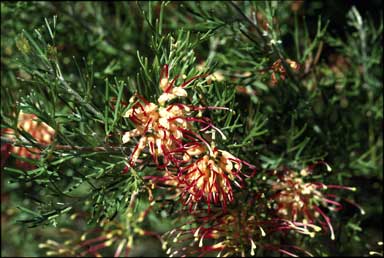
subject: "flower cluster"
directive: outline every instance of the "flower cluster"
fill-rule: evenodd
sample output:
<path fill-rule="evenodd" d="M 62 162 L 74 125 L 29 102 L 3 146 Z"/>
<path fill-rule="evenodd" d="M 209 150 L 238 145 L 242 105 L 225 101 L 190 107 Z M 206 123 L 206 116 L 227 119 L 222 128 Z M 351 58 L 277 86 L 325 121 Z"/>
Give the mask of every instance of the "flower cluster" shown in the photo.
<path fill-rule="evenodd" d="M 106 249 L 113 251 L 115 257 L 128 257 L 133 248 L 134 236 L 150 236 L 155 237 L 161 240 L 159 235 L 154 232 L 144 230 L 138 224 L 142 221 L 138 221 L 129 224 L 132 228 L 127 227 L 126 223 L 122 222 L 110 221 L 101 223 L 100 227 L 88 229 L 80 235 L 80 231 L 78 229 L 66 228 L 67 227 L 60 228 L 60 240 L 49 239 L 44 243 L 39 244 L 39 248 L 46 250 L 46 255 L 48 256 L 85 257 L 103 257 Z M 69 218 L 72 220 L 83 220 L 79 218 L 81 215 L 75 213 Z"/>
<path fill-rule="evenodd" d="M 168 67 L 166 64 L 161 72 L 160 87 L 163 92 L 159 97 L 157 103 L 152 103 L 140 96 L 135 95 L 130 99 L 131 106 L 124 116 L 130 119 L 135 125 L 134 129 L 124 133 L 122 140 L 126 144 L 136 137 L 140 137 L 128 161 L 128 166 L 134 166 L 143 152 L 148 151 L 157 167 L 163 171 L 162 176 L 146 176 L 154 183 L 159 182 L 176 187 L 183 200 L 183 203 L 191 208 L 196 207 L 201 200 L 205 200 L 209 210 L 211 203 L 216 205 L 221 204 L 225 209 L 228 202 L 233 202 L 233 193 L 232 184 L 241 187 L 245 175 L 242 171 L 244 162 L 226 151 L 217 149 L 214 140 L 205 140 L 210 137 L 202 137 L 204 133 L 208 134 L 208 129 L 212 129 L 225 137 L 223 133 L 216 127 L 208 117 L 200 116 L 195 112 L 207 109 L 227 109 L 223 107 L 206 107 L 189 105 L 173 101 L 177 98 L 181 99 L 186 98 L 188 94 L 185 88 L 201 76 L 196 76 L 187 80 L 179 86 L 175 86 L 178 76 L 170 81 Z"/>
<path fill-rule="evenodd" d="M 316 164 L 304 169 L 299 173 L 286 169 L 273 172 L 267 182 L 272 193 L 267 195 L 262 192 L 251 190 L 247 191 L 247 197 L 239 202 L 235 209 L 229 209 L 225 211 L 216 211 L 212 213 L 206 213 L 201 210 L 194 214 L 193 221 L 181 221 L 181 225 L 164 234 L 165 243 L 163 247 L 169 256 L 193 256 L 197 255 L 206 256 L 239 256 L 244 257 L 257 255 L 257 250 L 279 252 L 285 255 L 296 257 L 299 255 L 312 256 L 310 253 L 298 246 L 278 243 L 274 239 L 288 236 L 288 232 L 296 233 L 313 237 L 320 231 L 331 231 L 331 239 L 335 238 L 330 218 L 325 214 L 329 211 L 340 210 L 342 205 L 337 199 L 336 195 L 323 193 L 327 189 L 338 189 L 353 190 L 355 188 L 337 185 L 325 185 L 321 183 L 307 182 L 303 179 L 311 173 Z"/>
<path fill-rule="evenodd" d="M 129 142 L 132 137 L 140 136 L 139 141 L 134 150 L 130 158 L 129 165 L 134 166 L 142 151 L 147 147 L 156 164 L 159 165 L 159 155 L 164 158 L 163 164 L 166 165 L 171 161 L 166 158 L 171 158 L 172 154 L 171 150 L 174 150 L 183 137 L 183 130 L 186 130 L 188 126 L 185 118 L 185 114 L 188 110 L 188 107 L 184 106 L 171 105 L 166 108 L 157 105 L 153 103 L 149 103 L 144 99 L 142 99 L 144 103 L 136 102 L 131 109 L 130 108 L 124 116 L 130 118 L 137 127 L 131 131 L 125 133 L 122 140 L 125 143 Z"/>
<path fill-rule="evenodd" d="M 284 81 L 286 78 L 286 74 L 287 72 L 283 65 L 282 61 L 283 60 L 279 59 L 275 61 L 269 69 L 271 71 L 272 71 L 270 83 L 272 86 L 276 86 L 278 83 L 278 78 L 279 78 Z M 297 62 L 290 59 L 286 59 L 285 61 L 290 68 L 291 69 L 294 71 L 298 71 L 300 70 L 300 66 Z"/>
<path fill-rule="evenodd" d="M 251 176 L 243 171 L 250 169 L 254 173 L 255 167 L 224 150 L 218 148 L 214 137 L 216 132 L 225 137 L 209 118 L 202 115 L 204 109 L 226 109 L 222 107 L 205 107 L 185 104 L 189 100 L 186 86 L 192 83 L 198 76 L 185 81 L 180 86 L 176 86 L 177 77 L 169 81 L 168 65 L 165 65 L 161 73 L 160 88 L 163 92 L 155 103 L 149 102 L 143 96 L 135 95 L 130 99 L 130 106 L 125 115 L 136 127 L 132 130 L 124 133 L 122 140 L 124 144 L 138 139 L 128 160 L 125 172 L 138 163 L 142 163 L 141 158 L 152 157 L 142 161 L 154 164 L 158 170 L 144 177 L 152 187 L 165 187 L 174 190 L 175 194 L 170 198 L 181 200 L 183 205 L 188 206 L 193 220 L 173 229 L 164 235 L 163 247 L 169 256 L 192 255 L 255 256 L 257 249 L 279 252 L 293 257 L 299 254 L 312 255 L 298 246 L 284 245 L 274 242 L 278 234 L 283 237 L 292 232 L 313 237 L 320 231 L 330 232 L 331 240 L 335 238 L 328 211 L 336 211 L 342 208 L 337 196 L 323 191 L 330 188 L 354 190 L 354 188 L 335 185 L 325 185 L 321 183 L 307 182 L 304 178 L 311 173 L 316 164 L 310 166 L 298 173 L 289 169 L 274 171 L 266 181 L 269 192 L 263 192 L 258 187 L 247 190 L 251 197 L 251 203 L 235 200 L 234 187 L 242 188 L 246 177 Z M 272 66 L 273 73 L 279 73 L 284 81 L 286 72 L 280 61 Z M 299 69 L 297 62 L 286 60 L 293 70 Z M 236 210 L 228 204 L 236 201 L 238 205 Z M 319 162 L 326 165 L 329 170 L 330 168 L 325 162 Z"/>
<path fill-rule="evenodd" d="M 55 130 L 45 123 L 37 120 L 37 116 L 33 114 L 28 114 L 21 111 L 19 114 L 17 126 L 19 129 L 24 131 L 28 133 L 35 139 L 37 143 L 42 144 L 49 144 L 53 141 L 55 134 Z M 35 159 L 39 159 L 41 153 L 40 149 L 32 147 L 24 147 L 9 145 L 7 148 L 2 146 L 2 151 L 7 152 L 5 157 L 8 157 L 9 153 L 13 153 L 24 158 Z M 6 128 L 3 132 L 6 137 L 12 140 L 15 140 L 18 133 L 11 129 Z M 34 166 L 29 163 L 20 160 L 16 160 L 16 165 L 21 168 L 28 170 L 33 168 Z M 3 161 L 3 154 L 2 156 L 2 163 L 5 162 L 5 158 Z"/>
<path fill-rule="evenodd" d="M 225 208 L 227 203 L 233 201 L 233 193 L 231 184 L 233 183 L 241 189 L 242 176 L 241 178 L 242 161 L 237 158 L 228 152 L 219 150 L 215 147 L 212 155 L 207 155 L 205 152 L 204 155 L 188 165 L 180 169 L 180 174 L 181 180 L 185 185 L 185 191 L 182 195 L 186 201 L 186 204 L 196 203 L 203 198 L 208 204 L 208 208 L 209 210 L 212 199 L 214 204 L 218 204 L 220 202 Z"/>
<path fill-rule="evenodd" d="M 289 226 L 300 233 L 308 235 L 312 237 L 321 229 L 330 231 L 332 240 L 335 240 L 334 231 L 330 219 L 322 209 L 325 208 L 330 211 L 337 211 L 342 209 L 342 204 L 336 200 L 339 198 L 333 194 L 325 194 L 324 191 L 331 188 L 350 190 L 354 191 L 356 188 L 337 185 L 326 185 L 322 183 L 314 182 L 305 182 L 303 178 L 311 172 L 312 168 L 310 167 L 302 170 L 300 173 L 287 169 L 279 172 L 275 171 L 277 175 L 278 179 L 274 181 L 270 180 L 271 188 L 273 194 L 270 198 L 277 216 L 282 219 L 289 221 Z"/>
<path fill-rule="evenodd" d="M 163 244 L 163 248 L 170 257 L 177 256 L 193 256 L 197 255 L 201 256 L 220 257 L 236 256 L 247 257 L 256 255 L 257 250 L 265 250 L 277 252 L 291 256 L 297 256 L 297 251 L 306 255 L 312 255 L 296 246 L 292 246 L 288 245 L 284 246 L 278 243 L 273 243 L 273 238 L 276 234 L 290 230 L 286 222 L 278 219 L 270 220 L 261 217 L 262 212 L 253 212 L 251 206 L 242 206 L 240 209 L 230 210 L 224 213 L 220 212 L 213 215 L 202 215 L 197 218 L 198 226 L 193 226 L 194 223 L 186 223 L 168 232 L 164 236 L 166 240 Z"/>

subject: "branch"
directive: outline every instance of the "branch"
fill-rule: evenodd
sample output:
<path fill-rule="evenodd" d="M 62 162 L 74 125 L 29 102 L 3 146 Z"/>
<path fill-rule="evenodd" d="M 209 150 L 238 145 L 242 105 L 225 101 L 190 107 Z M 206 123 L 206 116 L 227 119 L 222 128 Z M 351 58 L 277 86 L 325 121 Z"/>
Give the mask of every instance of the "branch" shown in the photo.
<path fill-rule="evenodd" d="M 68 16 L 74 24 L 78 24 L 87 31 L 93 34 L 97 34 L 96 33 L 90 26 L 90 25 L 85 22 L 82 18 L 82 17 L 77 14 L 72 5 L 72 13 L 67 10 L 61 6 L 57 6 L 54 4 L 52 4 L 53 8 L 55 12 L 61 11 L 64 15 Z M 128 54 L 134 55 L 135 53 L 131 50 L 123 48 L 119 48 L 116 43 L 117 42 L 112 41 L 110 36 L 106 35 L 103 35 L 102 40 L 115 48 L 125 52 Z"/>
<path fill-rule="evenodd" d="M 62 76 L 58 76 L 58 78 L 61 83 L 68 92 L 69 93 L 73 95 L 80 103 L 81 104 L 85 105 L 85 107 L 99 118 L 103 118 L 102 114 L 98 111 L 91 105 L 84 100 L 76 91 L 72 89 L 68 83 L 66 82 Z M 57 65 L 58 67 L 58 64 Z"/>
<path fill-rule="evenodd" d="M 7 143 L 16 146 L 29 147 L 33 147 L 46 148 L 52 146 L 56 150 L 76 150 L 84 152 L 120 152 L 126 149 L 129 149 L 129 147 L 115 146 L 98 146 L 94 147 L 90 146 L 82 146 L 60 145 L 56 145 L 37 143 L 32 144 L 26 141 L 12 139 L 5 137 L 1 136 L 1 143 Z"/>
<path fill-rule="evenodd" d="M 255 29 L 258 35 L 262 40 L 264 44 L 264 46 L 269 44 L 266 38 L 262 36 L 262 32 L 258 26 L 240 9 L 238 5 L 233 2 L 235 1 L 230 1 L 229 4 L 236 9 L 237 12 Z M 278 56 L 282 61 L 283 66 L 287 72 L 289 77 L 291 77 L 296 85 L 301 85 L 301 84 L 296 78 L 293 74 L 290 67 L 286 62 L 284 57 L 280 50 L 274 45 L 272 43 L 272 49 Z M 257 42 L 248 35 L 242 30 L 240 31 L 252 41 L 257 44 Z"/>
<path fill-rule="evenodd" d="M 262 43 L 266 44 L 268 44 L 267 43 L 266 39 L 262 36 L 262 32 L 258 26 L 247 16 L 244 13 L 234 2 L 235 1 L 230 1 L 229 4 L 236 9 L 237 12 L 253 27 L 254 27 L 260 39 L 261 38 L 264 42 Z"/>

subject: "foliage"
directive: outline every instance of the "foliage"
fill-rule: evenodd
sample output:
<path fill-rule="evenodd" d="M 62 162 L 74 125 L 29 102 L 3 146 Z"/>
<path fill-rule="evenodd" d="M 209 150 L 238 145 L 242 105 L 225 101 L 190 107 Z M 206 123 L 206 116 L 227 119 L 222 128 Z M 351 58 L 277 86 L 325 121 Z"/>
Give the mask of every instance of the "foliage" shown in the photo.
<path fill-rule="evenodd" d="M 376 243 L 381 240 L 383 150 L 382 39 L 383 19 L 372 10 L 381 4 L 374 1 L 372 9 L 335 3 L 330 7 L 320 2 L 232 1 L 214 2 L 29 2 L 1 2 L 1 40 L 2 242 L 2 256 L 79 255 L 131 256 L 190 255 L 315 255 L 368 255 L 370 251 L 379 253 Z M 156 104 L 156 110 L 167 109 L 167 126 L 180 126 L 176 131 L 160 129 L 148 103 Z M 44 142 L 46 134 L 31 128 L 46 128 L 53 136 Z M 177 140 L 165 136 L 169 132 L 182 135 Z M 179 109 L 182 122 L 178 122 L 173 106 Z M 32 119 L 22 119 L 23 114 L 34 114 Z M 164 132 L 164 138 L 154 136 Z"/>

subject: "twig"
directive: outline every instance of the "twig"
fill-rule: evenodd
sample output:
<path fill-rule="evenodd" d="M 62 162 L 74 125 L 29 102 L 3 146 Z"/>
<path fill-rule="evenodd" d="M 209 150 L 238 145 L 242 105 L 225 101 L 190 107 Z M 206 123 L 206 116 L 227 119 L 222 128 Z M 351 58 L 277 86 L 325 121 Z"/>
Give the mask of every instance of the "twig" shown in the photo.
<path fill-rule="evenodd" d="M 56 145 L 37 143 L 32 144 L 28 142 L 20 140 L 11 139 L 6 137 L 1 136 L 1 143 L 7 143 L 16 146 L 29 147 L 33 147 L 46 148 L 52 146 L 53 146 L 55 150 L 76 150 L 86 152 L 121 152 L 121 151 L 126 149 L 130 149 L 129 147 L 115 146 L 98 146 L 94 147 L 90 146 L 82 146 L 60 145 Z"/>
<path fill-rule="evenodd" d="M 235 1 L 230 1 L 229 4 L 236 9 L 237 12 L 253 27 L 254 27 L 259 37 L 265 42 L 262 43 L 266 44 L 268 44 L 267 43 L 266 39 L 262 36 L 262 33 L 260 29 L 250 18 L 246 16 L 240 8 L 233 2 Z"/>
<path fill-rule="evenodd" d="M 264 46 L 269 44 L 266 38 L 262 36 L 262 32 L 258 26 L 247 16 L 244 13 L 234 2 L 235 1 L 230 1 L 229 4 L 236 9 L 237 12 L 255 29 L 258 35 L 262 40 L 264 44 Z M 287 64 L 283 55 L 280 51 L 276 46 L 272 44 L 272 49 L 278 56 L 282 61 L 283 66 L 287 72 L 288 74 L 293 80 L 296 85 L 301 85 L 301 84 L 296 78 L 292 72 L 290 66 Z M 241 30 L 241 32 L 245 35 L 252 41 L 257 44 L 257 42 L 248 36 L 245 32 Z"/>
<path fill-rule="evenodd" d="M 61 83 L 68 92 L 69 93 L 73 95 L 81 104 L 85 105 L 86 108 L 98 117 L 101 118 L 103 117 L 101 113 L 98 111 L 92 106 L 83 99 L 76 91 L 72 89 L 68 83 L 60 76 L 58 78 Z"/>
<path fill-rule="evenodd" d="M 131 196 L 128 208 L 129 211 L 132 211 L 134 207 L 135 203 L 138 193 L 138 191 L 133 191 L 131 195 Z"/>
<path fill-rule="evenodd" d="M 87 31 L 93 34 L 97 34 L 96 33 L 90 26 L 90 25 L 85 22 L 84 21 L 75 11 L 72 5 L 72 13 L 71 13 L 67 10 L 64 8 L 59 7 L 54 4 L 53 5 L 54 11 L 58 11 L 59 10 L 65 15 L 72 19 L 70 20 L 76 24 L 78 24 L 82 27 Z M 103 35 L 103 36 L 102 40 L 107 43 L 116 48 L 129 54 L 134 55 L 134 52 L 131 50 L 123 48 L 118 48 L 116 44 L 116 42 L 112 41 L 108 35 Z"/>

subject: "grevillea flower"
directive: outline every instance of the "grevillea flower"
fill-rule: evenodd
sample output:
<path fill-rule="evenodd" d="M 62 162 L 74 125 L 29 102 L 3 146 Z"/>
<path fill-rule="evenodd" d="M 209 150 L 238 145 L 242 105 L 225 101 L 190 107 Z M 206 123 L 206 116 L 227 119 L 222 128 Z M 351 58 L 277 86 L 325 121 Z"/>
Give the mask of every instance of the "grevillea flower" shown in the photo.
<path fill-rule="evenodd" d="M 329 229 L 331 234 L 331 240 L 335 239 L 334 232 L 330 219 L 322 209 L 323 208 L 332 211 L 337 211 L 342 209 L 342 204 L 337 201 L 336 202 L 337 196 L 333 194 L 325 194 L 324 191 L 331 188 L 344 189 L 354 191 L 356 188 L 337 185 L 327 185 L 315 182 L 305 182 L 303 178 L 309 174 L 312 168 L 310 168 L 301 170 L 300 176 L 297 172 L 290 170 L 284 170 L 280 172 L 275 172 L 279 178 L 275 181 L 270 181 L 273 193 L 270 199 L 274 204 L 273 208 L 279 218 L 284 219 L 288 222 L 287 226 L 291 227 L 301 233 L 310 235 L 312 238 L 317 231 Z"/>
<path fill-rule="evenodd" d="M 225 139 L 225 135 L 215 126 L 209 118 L 201 116 L 196 116 L 197 111 L 208 109 L 229 109 L 222 107 L 207 107 L 188 105 L 181 103 L 168 103 L 173 99 L 187 97 L 187 92 L 184 88 L 200 76 L 192 77 L 179 86 L 175 87 L 177 76 L 170 82 L 169 77 L 168 67 L 166 64 L 161 72 L 160 87 L 163 92 L 158 99 L 158 104 L 149 102 L 142 97 L 136 95 L 130 101 L 133 105 L 125 114 L 135 125 L 135 129 L 125 133 L 122 139 L 123 143 L 128 143 L 134 137 L 140 137 L 130 157 L 128 166 L 134 166 L 144 149 L 148 149 L 157 168 L 165 170 L 161 176 L 150 175 L 145 177 L 153 182 L 176 187 L 177 196 L 181 195 L 184 205 L 189 205 L 190 208 L 195 207 L 201 200 L 205 200 L 210 211 L 211 202 L 216 205 L 221 204 L 225 210 L 228 203 L 233 201 L 233 193 L 232 184 L 241 187 L 242 180 L 242 168 L 244 163 L 253 169 L 251 165 L 235 157 L 226 151 L 216 149 L 214 140 L 209 141 L 201 135 L 211 128 Z"/>
<path fill-rule="evenodd" d="M 234 201 L 233 185 L 239 188 L 243 187 L 244 178 L 252 176 L 243 172 L 244 168 L 243 164 L 249 165 L 250 168 L 254 169 L 252 166 L 230 154 L 229 152 L 214 148 L 210 153 L 205 146 L 201 144 L 194 144 L 185 150 L 183 159 L 186 163 L 176 168 L 172 168 L 168 167 L 160 176 L 152 175 L 143 177 L 156 185 L 169 187 L 176 192 L 173 198 L 181 197 L 183 204 L 189 206 L 190 210 L 196 210 L 197 207 L 203 200 L 207 205 L 209 213 L 211 205 L 220 206 L 225 210 L 228 204 Z"/>
<path fill-rule="evenodd" d="M 175 83 L 178 77 L 169 82 L 168 66 L 166 64 L 162 72 L 160 82 L 160 87 L 164 92 L 159 96 L 157 104 L 149 102 L 142 97 L 137 95 L 129 101 L 135 104 L 128 110 L 124 116 L 129 118 L 135 124 L 136 128 L 124 134 L 122 139 L 123 143 L 129 142 L 131 138 L 140 136 L 140 139 L 131 156 L 129 163 L 130 167 L 134 165 L 143 150 L 147 147 L 153 158 L 155 163 L 159 165 L 158 157 L 162 155 L 164 159 L 163 164 L 168 165 L 172 150 L 182 146 L 182 139 L 186 133 L 193 134 L 187 122 L 198 121 L 191 116 L 190 111 L 199 109 L 199 108 L 182 104 L 165 104 L 177 97 L 186 97 L 187 93 L 184 88 L 194 81 L 198 76 L 192 78 L 184 82 L 181 86 L 175 87 Z"/>
<path fill-rule="evenodd" d="M 211 155 L 205 152 L 201 157 L 195 160 L 187 166 L 183 167 L 179 170 L 179 177 L 184 189 L 182 195 L 186 205 L 195 205 L 202 199 L 204 199 L 208 205 L 208 210 L 212 201 L 215 204 L 221 203 L 224 208 L 227 206 L 227 202 L 233 202 L 233 194 L 232 183 L 241 188 L 241 184 L 243 180 L 241 176 L 242 161 L 228 152 L 214 148 Z"/>
<path fill-rule="evenodd" d="M 163 241 L 160 235 L 155 232 L 149 231 L 142 229 L 140 224 L 148 211 L 146 209 L 138 214 L 138 219 L 134 220 L 132 214 L 128 212 L 125 217 L 117 222 L 104 220 L 99 226 L 85 230 L 85 232 L 80 232 L 79 229 L 64 228 L 60 228 L 60 234 L 55 240 L 51 239 L 48 240 L 44 243 L 39 244 L 39 248 L 46 250 L 46 256 L 86 257 L 103 257 L 103 254 L 114 253 L 113 257 L 129 257 L 130 252 L 134 247 L 136 237 L 148 236 L 157 238 L 161 242 Z M 79 221 L 83 215 L 76 213 L 71 215 L 70 219 Z M 107 248 L 110 252 L 105 252 Z"/>
<path fill-rule="evenodd" d="M 273 243 L 273 236 L 270 234 L 276 234 L 282 230 L 277 230 L 282 224 L 282 220 L 266 220 L 260 217 L 261 212 L 249 212 L 253 208 L 249 206 L 240 206 L 239 209 L 229 211 L 224 213 L 220 212 L 213 214 L 203 214 L 196 216 L 194 222 L 186 222 L 181 226 L 174 229 L 163 235 L 164 240 L 163 247 L 169 256 L 185 257 L 190 256 L 215 256 L 219 257 L 236 256 L 246 257 L 249 256 L 255 256 L 257 250 L 261 249 L 278 252 L 292 256 L 298 256 L 293 252 L 298 251 L 310 256 L 311 254 L 295 246 L 282 245 Z"/>
<path fill-rule="evenodd" d="M 130 103 L 134 103 L 124 116 L 129 118 L 135 125 L 135 129 L 124 133 L 122 139 L 123 143 L 130 142 L 133 137 L 141 137 L 133 151 L 129 161 L 129 166 L 134 166 L 142 151 L 147 147 L 155 163 L 160 166 L 158 158 L 162 156 L 164 160 L 161 167 L 165 167 L 173 160 L 174 164 L 179 162 L 173 157 L 177 154 L 183 154 L 182 152 L 190 147 L 191 142 L 201 141 L 209 148 L 209 144 L 201 137 L 198 132 L 203 132 L 211 128 L 215 129 L 225 138 L 223 133 L 213 125 L 209 118 L 204 117 L 198 118 L 191 112 L 207 109 L 228 109 L 221 107 L 201 107 L 179 103 L 167 104 L 176 97 L 182 98 L 187 96 L 187 92 L 184 88 L 190 84 L 200 76 L 196 76 L 187 80 L 179 86 L 175 87 L 177 76 L 172 80 L 169 80 L 168 66 L 166 64 L 161 73 L 161 77 L 159 85 L 163 92 L 158 99 L 158 104 L 149 102 L 139 95 L 135 95 L 131 98 Z M 203 129 L 192 128 L 194 127 L 190 124 L 194 122 L 204 125 Z"/>
<path fill-rule="evenodd" d="M 143 103 L 137 102 L 132 108 L 128 110 L 125 116 L 130 118 L 135 124 L 136 128 L 124 134 L 123 139 L 123 143 L 126 143 L 130 141 L 132 137 L 140 136 L 140 139 L 133 152 L 130 159 L 130 165 L 133 166 L 143 150 L 148 147 L 149 151 L 152 156 L 155 163 L 160 166 L 158 158 L 160 156 L 164 157 L 163 164 L 164 166 L 168 165 L 174 154 L 181 152 L 176 150 L 187 148 L 182 138 L 189 137 L 194 137 L 195 134 L 191 131 L 188 122 L 195 120 L 190 118 L 188 113 L 192 110 L 188 106 L 173 104 L 166 107 L 162 107 L 151 103 Z"/>
<path fill-rule="evenodd" d="M 37 116 L 33 114 L 27 114 L 20 111 L 17 125 L 19 129 L 29 133 L 36 141 L 37 143 L 44 144 L 48 144 L 52 143 L 55 133 L 54 129 L 45 123 L 37 120 Z M 9 151 L 22 157 L 32 159 L 40 159 L 40 149 L 31 147 L 11 146 Z M 16 160 L 16 165 L 27 170 L 33 169 L 35 167 L 26 161 Z M 16 134 L 19 134 L 11 129 L 5 129 L 4 132 L 5 137 L 12 139 L 16 139 Z"/>

